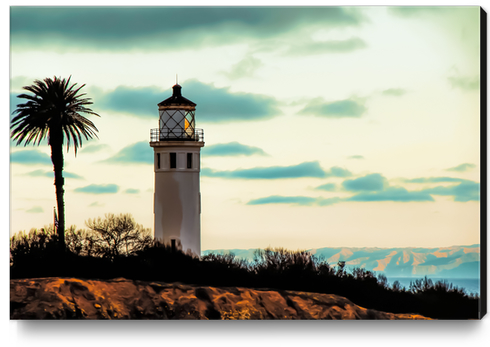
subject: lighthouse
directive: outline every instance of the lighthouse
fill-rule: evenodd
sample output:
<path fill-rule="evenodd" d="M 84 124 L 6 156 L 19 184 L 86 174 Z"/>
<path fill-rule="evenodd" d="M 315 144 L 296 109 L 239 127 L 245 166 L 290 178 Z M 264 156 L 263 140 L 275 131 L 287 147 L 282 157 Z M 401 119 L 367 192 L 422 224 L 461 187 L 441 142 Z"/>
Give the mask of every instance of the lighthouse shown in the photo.
<path fill-rule="evenodd" d="M 195 116 L 196 104 L 182 96 L 182 87 L 176 83 L 173 87 L 173 95 L 158 104 L 159 116 L 159 128 L 150 130 L 150 145 L 154 151 L 154 238 L 172 247 L 197 256 L 201 255 L 200 220 L 201 207 L 200 188 L 200 151 L 204 144 L 203 130 L 195 127 Z"/>

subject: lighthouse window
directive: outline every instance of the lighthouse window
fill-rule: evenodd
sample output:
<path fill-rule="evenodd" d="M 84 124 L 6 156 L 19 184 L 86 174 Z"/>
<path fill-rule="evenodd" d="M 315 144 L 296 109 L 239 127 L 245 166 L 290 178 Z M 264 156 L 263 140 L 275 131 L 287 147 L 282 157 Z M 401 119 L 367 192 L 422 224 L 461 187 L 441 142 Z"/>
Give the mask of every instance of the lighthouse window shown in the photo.
<path fill-rule="evenodd" d="M 187 153 L 187 168 L 190 169 L 192 168 L 192 153 Z"/>
<path fill-rule="evenodd" d="M 170 168 L 176 168 L 177 165 L 176 164 L 177 159 L 176 154 L 177 153 L 170 153 Z"/>
<path fill-rule="evenodd" d="M 160 169 L 160 153 L 157 153 L 157 168 Z"/>

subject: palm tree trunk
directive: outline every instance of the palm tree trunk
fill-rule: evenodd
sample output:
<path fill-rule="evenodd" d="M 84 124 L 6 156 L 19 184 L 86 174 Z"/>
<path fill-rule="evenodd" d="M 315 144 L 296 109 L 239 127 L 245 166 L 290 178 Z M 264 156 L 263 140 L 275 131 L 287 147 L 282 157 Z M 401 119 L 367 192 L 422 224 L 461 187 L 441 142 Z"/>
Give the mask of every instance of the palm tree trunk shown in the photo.
<path fill-rule="evenodd" d="M 50 135 L 51 157 L 54 169 L 54 181 L 57 204 L 58 216 L 58 226 L 57 230 L 59 245 L 60 249 L 64 251 L 66 246 L 65 245 L 65 222 L 64 199 L 64 191 L 63 187 L 64 183 L 64 179 L 62 174 L 64 161 L 63 157 L 62 144 L 62 134 L 60 128 L 59 134 L 54 133 Z"/>

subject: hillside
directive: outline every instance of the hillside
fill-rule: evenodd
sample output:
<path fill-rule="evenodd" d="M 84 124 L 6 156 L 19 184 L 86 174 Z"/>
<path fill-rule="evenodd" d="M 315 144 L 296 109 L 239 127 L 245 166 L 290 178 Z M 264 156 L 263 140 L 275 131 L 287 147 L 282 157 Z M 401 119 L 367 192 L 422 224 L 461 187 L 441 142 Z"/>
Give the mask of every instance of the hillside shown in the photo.
<path fill-rule="evenodd" d="M 340 261 L 345 261 L 348 269 L 356 267 L 363 268 L 370 271 L 382 272 L 388 277 L 418 277 L 428 276 L 446 278 L 479 278 L 480 252 L 480 244 L 466 246 L 458 246 L 434 248 L 351 248 L 347 247 L 335 248 L 321 248 L 307 249 L 308 252 L 324 259 L 330 264 L 334 265 Z M 203 255 L 211 253 L 223 254 L 234 253 L 237 257 L 252 260 L 255 249 L 219 249 L 203 251 Z"/>
<path fill-rule="evenodd" d="M 259 290 L 234 287 L 223 288 L 127 280 L 122 278 L 102 281 L 96 280 L 84 280 L 73 278 L 38 278 L 10 280 L 10 319 L 17 319 L 235 319 L 320 319 L 351 320 L 356 319 L 423 320 L 428 318 L 414 314 L 396 314 L 377 311 L 360 307 L 343 297 L 335 295 L 287 291 Z"/>

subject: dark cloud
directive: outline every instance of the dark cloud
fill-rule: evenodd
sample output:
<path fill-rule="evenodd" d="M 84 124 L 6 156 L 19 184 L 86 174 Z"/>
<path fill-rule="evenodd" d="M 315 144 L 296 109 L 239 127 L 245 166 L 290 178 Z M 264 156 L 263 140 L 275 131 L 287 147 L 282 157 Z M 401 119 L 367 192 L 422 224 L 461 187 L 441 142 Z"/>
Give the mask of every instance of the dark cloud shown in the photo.
<path fill-rule="evenodd" d="M 370 174 L 365 176 L 350 180 L 345 180 L 342 184 L 343 188 L 348 191 L 354 191 L 352 192 L 363 191 L 381 191 L 388 187 L 388 182 L 386 178 L 376 172 L 375 174 Z"/>
<path fill-rule="evenodd" d="M 475 182 L 469 181 L 465 181 L 467 182 L 462 182 L 458 185 L 446 187 L 441 186 L 427 189 L 423 190 L 422 192 L 431 194 L 436 195 L 450 196 L 454 196 L 454 201 L 461 202 L 476 201 L 480 201 L 480 184 Z"/>
<path fill-rule="evenodd" d="M 205 46 L 244 42 L 250 39 L 260 39 L 276 37 L 291 32 L 297 32 L 299 26 L 307 25 L 316 28 L 358 26 L 364 19 L 360 14 L 360 10 L 352 8 L 330 7 L 10 7 L 10 20 L 11 44 L 16 47 L 34 48 L 42 46 L 65 51 L 72 49 L 113 50 L 131 50 L 146 49 L 163 50 L 200 47 Z"/>
<path fill-rule="evenodd" d="M 196 80 L 188 80 L 182 84 L 182 94 L 187 98 L 196 103 L 196 122 L 222 123 L 239 120 L 244 121 L 254 121 L 262 119 L 268 119 L 280 114 L 279 102 L 271 97 L 257 94 L 245 93 L 233 93 L 229 91 L 229 87 L 223 88 L 217 88 L 212 85 L 205 84 Z M 172 95 L 172 89 L 162 90 L 155 87 L 142 87 L 138 88 L 121 86 L 110 92 L 100 94 L 97 98 L 97 106 L 109 110 L 141 117 L 158 119 L 158 103 L 166 99 Z"/>
<path fill-rule="evenodd" d="M 479 90 L 480 86 L 480 80 L 478 76 L 473 77 L 455 76 L 451 76 L 453 77 L 448 77 L 448 80 L 452 87 L 470 91 L 473 90 Z"/>
<path fill-rule="evenodd" d="M 29 165 L 33 164 L 52 165 L 50 156 L 37 150 L 20 150 L 10 154 L 10 162 L 15 163 Z"/>
<path fill-rule="evenodd" d="M 101 162 L 108 163 L 126 163 L 149 164 L 153 164 L 154 162 L 153 150 L 146 141 L 141 141 L 128 146 L 122 149 L 115 155 Z"/>
<path fill-rule="evenodd" d="M 431 201 L 435 201 L 428 192 L 407 191 L 404 187 L 389 187 L 382 191 L 364 192 L 345 199 L 345 201 L 369 202 L 376 201 L 383 201 L 406 202 L 412 202 Z"/>
<path fill-rule="evenodd" d="M 198 122 L 223 123 L 233 121 L 254 121 L 264 119 L 269 119 L 282 113 L 279 109 L 279 102 L 274 98 L 258 94 L 244 93 L 233 93 L 229 91 L 229 87 L 223 88 L 217 88 L 212 85 L 208 85 L 195 80 L 191 80 L 183 83 L 183 93 L 190 98 L 193 102 L 197 103 L 196 112 L 196 119 Z"/>
<path fill-rule="evenodd" d="M 254 155 L 267 155 L 263 150 L 257 147 L 244 145 L 237 142 L 229 142 L 231 143 L 218 144 L 207 146 L 203 148 L 201 152 L 203 156 L 239 156 L 243 155 L 247 156 Z"/>
<path fill-rule="evenodd" d="M 27 210 L 26 211 L 26 212 L 31 213 L 43 213 L 44 211 L 42 207 L 38 206 L 35 206 Z"/>
<path fill-rule="evenodd" d="M 360 155 L 351 155 L 353 156 L 349 156 L 348 159 L 365 159 L 364 156 Z"/>
<path fill-rule="evenodd" d="M 239 169 L 232 171 L 218 171 L 207 168 L 203 168 L 201 171 L 201 176 L 235 179 L 233 178 L 246 179 L 277 179 L 290 178 L 313 177 L 317 177 L 322 178 L 327 176 L 326 172 L 322 169 L 317 161 L 313 162 L 305 162 L 297 165 L 287 166 L 259 167 L 248 169 Z"/>
<path fill-rule="evenodd" d="M 141 191 L 138 189 L 129 188 L 125 190 L 124 193 L 131 194 L 137 194 Z"/>
<path fill-rule="evenodd" d="M 25 175 L 33 177 L 45 177 L 54 178 L 54 172 L 52 171 L 45 171 L 40 169 L 25 174 Z M 63 177 L 68 178 L 79 179 L 83 179 L 83 177 L 77 174 L 65 171 L 63 171 Z"/>
<path fill-rule="evenodd" d="M 321 185 L 315 188 L 317 190 L 332 191 L 336 191 L 337 189 L 337 188 L 336 184 L 332 183 L 326 183 L 328 184 Z"/>
<path fill-rule="evenodd" d="M 83 187 L 77 188 L 74 190 L 75 192 L 93 194 L 110 194 L 117 193 L 119 190 L 119 186 L 118 186 L 114 184 L 93 184 Z"/>
<path fill-rule="evenodd" d="M 118 86 L 115 90 L 105 93 L 99 95 L 95 95 L 94 99 L 98 108 L 115 111 L 117 112 L 140 117 L 151 118 L 158 120 L 158 108 L 157 104 L 173 94 L 171 88 L 165 91 L 155 87 L 138 87 Z"/>
<path fill-rule="evenodd" d="M 387 89 L 382 92 L 383 95 L 394 96 L 401 96 L 405 94 L 406 92 L 406 90 L 405 89 L 397 88 L 389 88 L 391 89 Z"/>
<path fill-rule="evenodd" d="M 325 117 L 330 118 L 359 117 L 367 111 L 367 109 L 364 105 L 359 102 L 349 99 L 342 100 L 330 102 L 325 102 L 322 98 L 317 98 L 310 101 L 303 109 L 299 111 L 299 114 L 311 115 Z"/>
<path fill-rule="evenodd" d="M 355 37 L 345 40 L 316 41 L 304 41 L 296 45 L 292 45 L 289 49 L 286 54 L 291 55 L 310 55 L 330 53 L 347 53 L 362 49 L 367 47 L 367 44 L 360 38 Z"/>
<path fill-rule="evenodd" d="M 471 163 L 465 163 L 458 165 L 458 166 L 446 169 L 446 171 L 453 171 L 462 172 L 467 171 L 476 167 L 476 165 Z"/>

